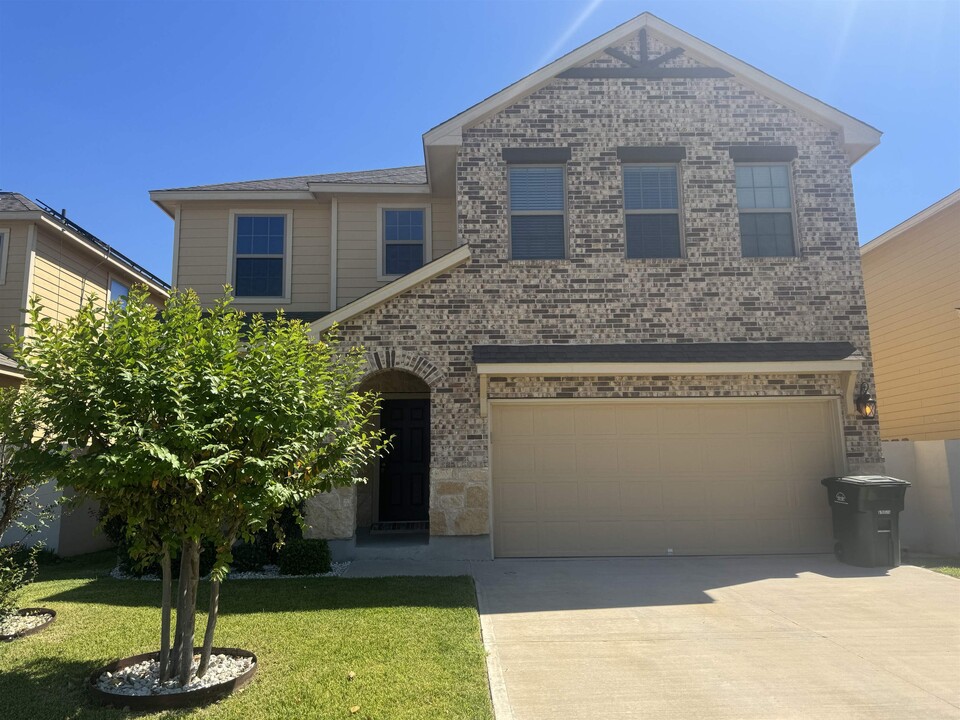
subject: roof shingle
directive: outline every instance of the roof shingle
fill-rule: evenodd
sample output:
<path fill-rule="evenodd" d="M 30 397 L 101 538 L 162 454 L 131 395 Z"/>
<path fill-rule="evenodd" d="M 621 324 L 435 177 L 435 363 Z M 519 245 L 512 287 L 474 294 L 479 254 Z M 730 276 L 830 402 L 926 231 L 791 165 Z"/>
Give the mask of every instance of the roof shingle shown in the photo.
<path fill-rule="evenodd" d="M 43 211 L 40 207 L 24 196 L 16 192 L 0 191 L 0 212 Z"/>
<path fill-rule="evenodd" d="M 422 185 L 426 183 L 426 172 L 424 166 L 408 166 L 395 168 L 301 176 L 184 187 L 167 189 L 174 191 L 309 191 L 309 183 L 380 184 Z"/>

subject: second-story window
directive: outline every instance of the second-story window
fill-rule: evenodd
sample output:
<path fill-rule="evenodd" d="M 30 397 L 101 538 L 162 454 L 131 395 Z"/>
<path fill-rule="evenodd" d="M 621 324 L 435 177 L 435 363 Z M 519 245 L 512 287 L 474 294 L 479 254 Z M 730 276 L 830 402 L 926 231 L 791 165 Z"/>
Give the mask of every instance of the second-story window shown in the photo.
<path fill-rule="evenodd" d="M 126 304 L 130 289 L 129 286 L 115 279 L 111 278 L 109 288 L 109 292 L 108 301 L 111 302 L 119 301 L 124 307 Z"/>
<path fill-rule="evenodd" d="M 743 257 L 764 257 L 793 256 L 797 254 L 794 234 L 793 209 L 789 168 L 788 164 L 738 164 L 735 168 L 742 250 Z"/>
<path fill-rule="evenodd" d="M 624 169 L 624 203 L 626 231 L 626 257 L 631 258 L 681 258 L 681 242 L 678 179 L 677 165 L 626 165 Z"/>
<path fill-rule="evenodd" d="M 254 297 L 277 298 L 284 296 L 286 225 L 287 217 L 283 215 L 236 215 L 234 292 L 237 297 Z"/>
<path fill-rule="evenodd" d="M 426 211 L 422 209 L 383 209 L 382 225 L 383 229 L 383 247 L 381 275 L 386 276 L 395 276 L 407 274 L 421 267 L 425 262 L 427 232 Z"/>
<path fill-rule="evenodd" d="M 560 166 L 514 166 L 509 168 L 509 187 L 511 258 L 516 260 L 535 259 L 561 259 L 565 257 L 565 205 L 564 168 Z"/>

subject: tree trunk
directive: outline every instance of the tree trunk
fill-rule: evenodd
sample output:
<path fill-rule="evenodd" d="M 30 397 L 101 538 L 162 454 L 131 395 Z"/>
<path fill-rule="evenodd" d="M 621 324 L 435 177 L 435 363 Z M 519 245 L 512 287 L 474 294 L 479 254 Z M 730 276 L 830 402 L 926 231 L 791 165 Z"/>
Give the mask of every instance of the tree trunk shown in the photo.
<path fill-rule="evenodd" d="M 189 589 L 189 555 L 185 550 L 188 544 L 184 543 L 181 545 L 180 566 L 178 584 L 178 600 L 176 618 L 176 626 L 170 673 L 170 677 L 179 677 L 179 672 L 184 631 L 184 625 L 187 614 L 186 606 Z"/>
<path fill-rule="evenodd" d="M 207 669 L 212 651 L 212 647 L 215 629 L 217 621 L 220 590 L 220 580 L 212 580 L 210 588 L 210 596 L 206 628 L 202 653 L 197 673 L 197 677 L 203 677 Z"/>
<path fill-rule="evenodd" d="M 161 563 L 162 575 L 162 604 L 161 627 L 161 639 L 159 659 L 160 683 L 166 682 L 170 678 L 169 667 L 170 642 L 171 608 L 172 582 L 171 561 L 168 546 L 164 543 Z"/>
<path fill-rule="evenodd" d="M 179 674 L 179 681 L 181 686 L 188 685 L 192 675 L 193 652 L 196 620 L 196 607 L 197 589 L 199 578 L 199 543 L 195 541 L 189 541 L 184 548 L 185 553 L 189 556 L 188 567 L 188 595 L 186 599 L 186 613 L 183 633 Z"/>

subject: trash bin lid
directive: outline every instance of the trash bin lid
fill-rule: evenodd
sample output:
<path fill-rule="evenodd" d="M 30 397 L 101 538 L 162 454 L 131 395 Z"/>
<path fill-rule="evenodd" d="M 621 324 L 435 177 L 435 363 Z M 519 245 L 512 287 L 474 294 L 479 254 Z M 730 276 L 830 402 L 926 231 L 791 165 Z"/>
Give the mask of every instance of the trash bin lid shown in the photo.
<path fill-rule="evenodd" d="M 887 476 L 875 475 L 858 475 L 856 476 L 843 476 L 827 478 L 823 481 L 825 483 L 831 481 L 857 485 L 870 486 L 893 486 L 902 485 L 909 486 L 912 484 L 908 481 Z"/>

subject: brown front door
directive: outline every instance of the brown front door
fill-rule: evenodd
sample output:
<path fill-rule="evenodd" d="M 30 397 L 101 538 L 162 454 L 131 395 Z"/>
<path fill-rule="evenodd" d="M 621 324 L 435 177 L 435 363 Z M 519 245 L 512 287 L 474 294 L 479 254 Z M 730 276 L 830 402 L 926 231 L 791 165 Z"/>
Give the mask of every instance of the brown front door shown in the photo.
<path fill-rule="evenodd" d="M 381 459 L 379 486 L 379 521 L 426 521 L 429 517 L 429 472 L 430 432 L 429 399 L 409 400 L 383 400 L 381 412 L 381 426 L 388 436 L 393 436 L 391 447 Z"/>

